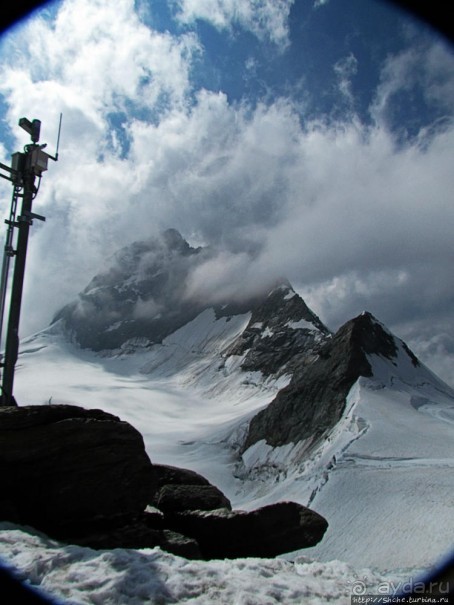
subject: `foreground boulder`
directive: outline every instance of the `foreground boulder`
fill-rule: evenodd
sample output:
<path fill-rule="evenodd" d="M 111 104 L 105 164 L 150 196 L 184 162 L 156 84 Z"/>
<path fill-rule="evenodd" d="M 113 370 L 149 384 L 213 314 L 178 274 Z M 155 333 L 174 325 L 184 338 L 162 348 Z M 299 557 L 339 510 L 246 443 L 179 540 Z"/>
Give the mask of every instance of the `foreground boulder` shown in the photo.
<path fill-rule="evenodd" d="M 191 511 L 167 516 L 167 525 L 179 532 L 196 540 L 204 558 L 269 557 L 316 545 L 322 538 L 328 526 L 327 521 L 319 514 L 299 504 L 292 502 L 280 502 L 250 512 L 238 511 L 229 511 L 225 509 L 206 512 L 200 511 Z"/>
<path fill-rule="evenodd" d="M 156 505 L 163 513 L 177 512 L 193 510 L 200 510 L 207 511 L 222 508 L 226 508 L 231 511 L 231 503 L 221 491 L 214 486 L 183 485 L 167 485 L 159 490 Z"/>
<path fill-rule="evenodd" d="M 155 475 L 156 491 L 150 503 L 164 513 L 177 512 L 188 510 L 212 510 L 220 508 L 232 509 L 231 504 L 227 497 L 204 477 L 196 472 L 189 470 L 167 465 L 153 465 Z"/>
<path fill-rule="evenodd" d="M 72 405 L 43 405 L 45 406 L 0 407 L 0 474 L 3 482 L 0 497 L 0 517 L 17 523 L 28 524 L 55 535 L 77 532 L 99 524 L 109 526 L 142 513 L 154 491 L 154 477 L 152 465 L 146 453 L 141 434 L 129 424 L 115 416 L 99 410 L 88 410 Z"/>
<path fill-rule="evenodd" d="M 251 512 L 231 511 L 231 504 L 224 494 L 200 475 L 190 470 L 152 464 L 146 454 L 142 437 L 138 431 L 115 416 L 99 410 L 87 410 L 69 404 L 19 407 L 0 407 L 0 469 L 2 484 L 0 495 L 0 519 L 31 526 L 60 540 L 94 548 L 151 548 L 157 546 L 175 554 L 193 559 L 228 558 L 249 556 L 268 557 L 316 544 L 323 536 L 328 524 L 320 515 L 298 504 L 289 502 L 276 504 Z"/>
<path fill-rule="evenodd" d="M 157 490 L 158 490 L 167 485 L 194 485 L 207 486 L 211 485 L 207 479 L 198 473 L 194 471 L 168 465 L 154 464 L 153 467 Z"/>
<path fill-rule="evenodd" d="M 135 549 L 159 547 L 168 552 L 190 559 L 203 559 L 202 554 L 196 541 L 177 532 L 165 529 L 161 523 L 157 523 L 154 517 L 146 513 L 138 518 L 120 526 L 107 529 L 97 528 L 92 531 L 67 540 L 75 543 L 95 549 L 131 548 Z"/>

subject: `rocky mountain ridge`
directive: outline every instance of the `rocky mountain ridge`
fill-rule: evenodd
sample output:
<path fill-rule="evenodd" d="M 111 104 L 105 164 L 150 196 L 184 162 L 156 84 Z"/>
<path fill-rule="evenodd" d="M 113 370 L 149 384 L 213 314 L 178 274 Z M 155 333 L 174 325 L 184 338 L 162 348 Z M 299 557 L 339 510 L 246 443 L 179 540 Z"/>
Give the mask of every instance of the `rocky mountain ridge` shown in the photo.
<path fill-rule="evenodd" d="M 117 349 L 130 339 L 141 339 L 151 343 L 160 342 L 168 334 L 191 320 L 200 312 L 198 306 L 184 298 L 185 283 L 190 268 L 201 262 L 204 252 L 200 249 L 191 247 L 176 230 L 168 230 L 158 236 L 147 241 L 135 242 L 119 251 L 112 260 L 111 265 L 107 270 L 96 275 L 79 295 L 77 299 L 58 311 L 52 323 L 62 320 L 68 331 L 80 346 L 96 351 Z"/>
<path fill-rule="evenodd" d="M 332 338 L 325 341 L 313 358 L 295 368 L 290 384 L 282 389 L 266 409 L 258 413 L 251 421 L 243 447 L 243 451 L 263 438 L 269 445 L 276 447 L 306 439 L 310 437 L 315 441 L 319 439 L 338 422 L 344 410 L 346 398 L 352 386 L 360 377 L 372 377 L 372 369 L 367 355 L 377 355 L 390 360 L 395 359 L 397 352 L 397 344 L 392 334 L 367 311 L 345 323 Z M 405 349 L 413 365 L 420 365 L 417 359 L 405 344 Z"/>

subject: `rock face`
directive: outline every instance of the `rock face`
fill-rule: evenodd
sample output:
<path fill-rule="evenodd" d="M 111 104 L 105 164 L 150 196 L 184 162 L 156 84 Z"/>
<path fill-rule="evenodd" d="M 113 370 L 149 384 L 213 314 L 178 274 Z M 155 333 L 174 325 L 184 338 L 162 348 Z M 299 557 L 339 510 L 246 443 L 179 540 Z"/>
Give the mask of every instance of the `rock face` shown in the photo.
<path fill-rule="evenodd" d="M 176 555 L 191 559 L 203 559 L 198 544 L 195 540 L 176 532 L 167 529 L 146 514 L 119 526 L 104 528 L 96 528 L 92 531 L 71 536 L 67 540 L 82 546 L 86 546 L 95 549 L 134 548 L 134 549 L 159 547 Z"/>
<path fill-rule="evenodd" d="M 245 330 L 223 354 L 228 355 L 245 355 L 241 366 L 244 371 L 261 371 L 266 377 L 272 374 L 277 375 L 284 372 L 290 373 L 299 365 L 314 356 L 321 345 L 332 334 L 321 321 L 307 306 L 285 279 L 253 308 L 251 318 Z"/>
<path fill-rule="evenodd" d="M 318 350 L 316 356 L 295 370 L 291 382 L 286 388 L 282 389 L 268 407 L 257 414 L 250 423 L 243 450 L 263 439 L 270 445 L 275 447 L 312 437 L 316 439 L 337 423 L 344 409 L 348 392 L 359 376 L 370 376 L 372 372 L 366 355 L 375 354 L 391 359 L 396 355 L 397 349 L 393 338 L 371 314 L 363 313 L 342 326 L 332 339 L 327 339 Z M 413 363 L 418 363 L 417 359 L 409 352 Z"/>
<path fill-rule="evenodd" d="M 279 502 L 251 512 L 219 510 L 209 512 L 193 511 L 172 515 L 166 522 L 176 530 L 196 540 L 204 558 L 269 557 L 299 549 L 313 546 L 321 540 L 328 526 L 327 522 L 322 516 L 299 504 L 292 502 Z"/>
<path fill-rule="evenodd" d="M 142 437 L 131 425 L 108 413 L 67 405 L 45 406 L 0 407 L 0 470 L 2 481 L 0 496 L 0 519 L 32 526 L 58 539 L 94 548 L 148 548 L 158 546 L 175 554 L 189 558 L 202 558 L 246 556 L 269 556 L 312 545 L 320 540 L 327 526 L 326 521 L 317 514 L 294 503 L 285 503 L 250 513 L 232 512 L 230 503 L 224 494 L 200 475 L 192 471 L 161 465 L 152 465 L 145 451 Z M 150 511 L 149 504 L 159 507 Z"/>
<path fill-rule="evenodd" d="M 54 534 L 61 534 L 101 523 L 108 525 L 143 512 L 154 490 L 154 478 L 152 466 L 144 448 L 142 435 L 129 424 L 110 414 L 97 410 L 86 410 L 76 406 L 62 405 L 46 406 L 0 407 L 0 471 L 2 479 L 2 489 L 0 499 L 0 516 L 12 521 L 33 526 Z"/>

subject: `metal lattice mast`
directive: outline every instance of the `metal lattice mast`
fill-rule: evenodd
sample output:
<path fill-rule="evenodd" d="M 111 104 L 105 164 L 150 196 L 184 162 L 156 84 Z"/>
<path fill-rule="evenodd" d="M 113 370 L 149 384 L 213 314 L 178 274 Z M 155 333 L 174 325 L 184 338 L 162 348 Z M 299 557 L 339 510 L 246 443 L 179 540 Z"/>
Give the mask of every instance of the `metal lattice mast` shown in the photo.
<path fill-rule="evenodd" d="M 0 286 L 0 339 L 2 333 L 5 311 L 10 263 L 14 257 L 14 272 L 12 281 L 4 356 L 0 365 L 3 369 L 0 404 L 4 406 L 17 406 L 13 394 L 14 376 L 19 347 L 19 328 L 29 231 L 34 219 L 43 220 L 46 218 L 32 212 L 32 205 L 39 188 L 35 186 L 36 177 L 40 180 L 43 172 L 47 170 L 48 159 L 58 161 L 58 146 L 60 134 L 61 116 L 60 121 L 56 156 L 51 156 L 44 151 L 45 145 L 38 145 L 40 134 L 41 121 L 35 119 L 31 122 L 25 118 L 19 119 L 19 125 L 30 134 L 32 143 L 25 146 L 24 151 L 13 154 L 11 168 L 0 163 L 0 168 L 9 174 L 0 176 L 12 182 L 14 187 L 9 220 L 5 221 L 8 226 L 5 245 Z M 16 218 L 18 199 L 22 197 L 21 214 Z M 17 230 L 16 247 L 14 250 L 14 239 L 15 230 Z"/>

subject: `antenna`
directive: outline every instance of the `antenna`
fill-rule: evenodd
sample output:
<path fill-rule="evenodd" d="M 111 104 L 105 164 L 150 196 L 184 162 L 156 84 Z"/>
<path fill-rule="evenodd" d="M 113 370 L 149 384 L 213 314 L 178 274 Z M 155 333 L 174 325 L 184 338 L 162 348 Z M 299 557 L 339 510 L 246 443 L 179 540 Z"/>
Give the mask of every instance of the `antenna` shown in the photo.
<path fill-rule="evenodd" d="M 56 148 L 56 152 L 55 156 L 50 156 L 52 155 L 47 154 L 49 158 L 55 161 L 58 161 L 58 155 L 60 140 L 62 121 L 62 113 L 60 113 L 59 123 L 57 139 Z"/>
<path fill-rule="evenodd" d="M 2 382 L 0 398 L 0 406 L 17 406 L 13 395 L 14 373 L 19 350 L 19 327 L 29 230 L 33 223 L 33 219 L 45 221 L 45 217 L 32 212 L 32 204 L 37 195 L 39 187 L 35 187 L 35 177 L 41 178 L 43 172 L 47 171 L 48 159 L 58 161 L 58 150 L 62 118 L 60 113 L 60 119 L 57 143 L 57 151 L 55 157 L 51 156 L 44 151 L 45 145 L 39 145 L 41 122 L 35 118 L 32 122 L 26 118 L 20 118 L 19 124 L 31 137 L 31 144 L 26 145 L 23 152 L 17 152 L 12 155 L 11 168 L 0 162 L 0 169 L 8 173 L 0 176 L 12 182 L 13 186 L 13 193 L 9 220 L 4 221 L 8 226 L 0 283 L 0 340 L 3 325 L 10 261 L 14 258 L 14 274 L 12 280 L 6 341 L 4 357 L 0 355 L 0 366 L 3 370 Z M 16 218 L 18 199 L 22 198 L 21 214 Z"/>
<path fill-rule="evenodd" d="M 58 161 L 58 155 L 60 140 L 61 131 L 62 121 L 62 113 L 60 113 L 59 124 L 57 140 L 56 148 L 55 161 Z"/>

